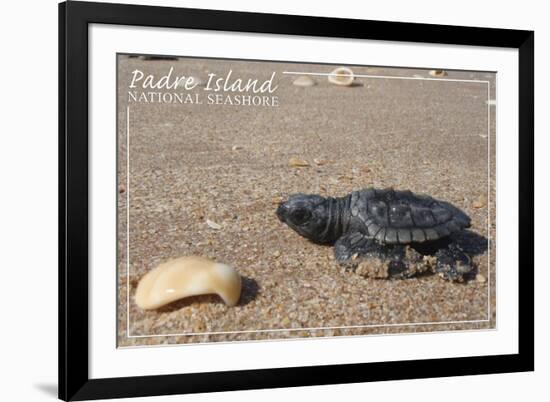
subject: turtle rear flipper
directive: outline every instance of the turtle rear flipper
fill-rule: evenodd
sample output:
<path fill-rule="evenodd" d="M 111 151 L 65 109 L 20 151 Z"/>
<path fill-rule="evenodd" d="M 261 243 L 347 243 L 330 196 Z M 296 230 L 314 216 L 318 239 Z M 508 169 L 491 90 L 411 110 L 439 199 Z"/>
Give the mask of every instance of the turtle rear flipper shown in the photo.
<path fill-rule="evenodd" d="M 334 251 L 336 260 L 363 276 L 375 278 L 381 278 L 402 279 L 412 277 L 431 269 L 430 261 L 426 259 L 418 252 L 406 245 L 385 245 L 359 232 L 341 236 L 334 245 Z"/>
<path fill-rule="evenodd" d="M 435 272 L 441 276 L 444 279 L 454 282 L 463 282 L 474 273 L 475 268 L 470 257 L 462 249 L 457 243 L 450 243 L 447 248 L 440 249 L 435 253 L 436 263 L 434 268 Z"/>

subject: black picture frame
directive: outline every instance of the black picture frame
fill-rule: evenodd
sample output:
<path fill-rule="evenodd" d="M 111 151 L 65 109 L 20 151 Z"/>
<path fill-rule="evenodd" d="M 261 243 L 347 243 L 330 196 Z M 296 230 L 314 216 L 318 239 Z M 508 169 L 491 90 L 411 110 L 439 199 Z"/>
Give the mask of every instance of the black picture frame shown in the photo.
<path fill-rule="evenodd" d="M 283 387 L 466 375 L 528 371 L 534 369 L 534 32 L 528 31 L 344 19 L 130 5 L 70 1 L 59 5 L 59 398 L 66 400 L 80 400 Z M 313 36 L 513 48 L 519 51 L 519 234 L 519 326 L 518 354 L 435 359 L 221 372 L 97 379 L 89 379 L 88 321 L 89 203 L 88 158 L 88 26 L 93 23 L 140 26 L 182 28 L 223 31 Z"/>

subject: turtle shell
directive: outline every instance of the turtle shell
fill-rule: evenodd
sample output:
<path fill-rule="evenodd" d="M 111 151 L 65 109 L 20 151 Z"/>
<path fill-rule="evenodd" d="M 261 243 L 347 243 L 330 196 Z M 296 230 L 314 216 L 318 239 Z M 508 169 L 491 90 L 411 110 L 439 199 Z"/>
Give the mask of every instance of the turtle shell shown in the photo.
<path fill-rule="evenodd" d="M 353 192 L 350 198 L 350 205 L 351 215 L 357 219 L 364 227 L 364 231 L 369 238 L 373 238 L 384 244 L 399 244 L 418 243 L 437 240 L 470 226 L 470 219 L 463 211 L 449 203 L 435 199 L 426 195 L 416 194 L 409 191 L 399 191 L 391 189 L 378 190 L 370 188 L 361 191 Z"/>

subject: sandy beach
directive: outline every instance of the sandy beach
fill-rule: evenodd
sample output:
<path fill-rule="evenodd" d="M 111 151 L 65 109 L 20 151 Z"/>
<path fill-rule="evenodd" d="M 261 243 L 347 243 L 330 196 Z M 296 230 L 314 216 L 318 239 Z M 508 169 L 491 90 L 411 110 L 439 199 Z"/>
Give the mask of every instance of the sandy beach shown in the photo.
<path fill-rule="evenodd" d="M 314 76 L 317 85 L 302 88 L 292 84 L 297 75 L 283 75 L 283 71 L 328 73 L 336 66 L 305 64 L 194 59 L 146 60 L 119 55 L 118 80 L 118 324 L 118 347 L 183 343 L 235 341 L 495 328 L 496 320 L 495 281 L 495 105 L 489 101 L 495 98 L 495 73 L 450 71 L 440 79 L 433 79 L 428 70 L 350 66 L 355 74 L 375 76 L 357 78 L 352 87 L 331 86 L 324 76 Z M 432 274 L 404 280 L 379 280 L 346 271 L 334 261 L 332 247 L 312 244 L 278 221 L 275 211 L 279 202 L 298 192 L 338 197 L 366 187 L 406 189 L 453 203 L 473 219 L 470 231 L 457 236 L 477 264 L 478 280 L 451 284 Z M 232 69 L 236 75 L 267 78 L 276 70 L 278 107 L 155 103 L 129 103 L 127 94 L 132 72 L 137 68 L 160 76 L 173 65 L 175 71 L 199 77 Z M 160 263 L 184 255 L 202 255 L 235 267 L 244 280 L 239 305 L 228 308 L 217 295 L 186 298 L 154 311 L 144 311 L 133 302 L 139 279 Z M 292 157 L 306 161 L 308 166 L 298 167 L 288 165 Z M 218 230 L 208 226 L 207 219 L 221 226 Z M 388 76 L 419 79 L 375 78 Z"/>

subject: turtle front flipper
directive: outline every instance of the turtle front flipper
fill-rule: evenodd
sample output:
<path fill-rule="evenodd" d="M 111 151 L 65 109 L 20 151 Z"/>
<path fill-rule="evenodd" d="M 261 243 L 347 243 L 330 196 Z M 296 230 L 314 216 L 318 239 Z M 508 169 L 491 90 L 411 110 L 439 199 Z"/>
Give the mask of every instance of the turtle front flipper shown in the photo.
<path fill-rule="evenodd" d="M 418 252 L 406 245 L 385 245 L 359 232 L 355 232 L 341 237 L 337 240 L 334 246 L 335 257 L 337 261 L 359 274 L 366 277 L 400 279 L 409 278 L 431 269 L 430 261 L 426 259 Z"/>
<path fill-rule="evenodd" d="M 457 243 L 451 243 L 445 248 L 441 248 L 435 253 L 436 263 L 434 268 L 436 273 L 440 275 L 444 279 L 454 282 L 463 282 L 471 276 L 474 272 L 474 266 L 471 259 Z"/>

